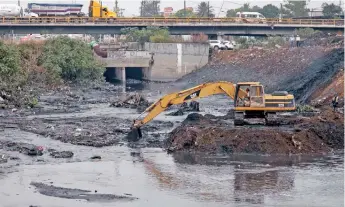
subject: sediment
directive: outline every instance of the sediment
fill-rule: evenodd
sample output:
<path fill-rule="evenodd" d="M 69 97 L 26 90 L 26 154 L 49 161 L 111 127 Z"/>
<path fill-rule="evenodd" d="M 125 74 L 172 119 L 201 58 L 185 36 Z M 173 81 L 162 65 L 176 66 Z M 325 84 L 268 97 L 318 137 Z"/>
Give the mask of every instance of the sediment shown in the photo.
<path fill-rule="evenodd" d="M 204 116 L 196 114 L 190 114 L 182 124 L 171 132 L 166 142 L 166 148 L 171 152 L 189 150 L 202 152 L 223 153 L 248 153 L 271 154 L 312 154 L 327 153 L 344 147 L 344 139 L 343 114 L 334 112 L 330 109 L 324 109 L 321 114 L 316 114 L 311 117 L 295 116 L 297 117 L 286 117 L 283 125 L 276 127 L 268 127 L 264 126 L 258 127 L 253 126 L 235 127 L 227 122 L 223 122 L 223 117 L 208 116 Z"/>

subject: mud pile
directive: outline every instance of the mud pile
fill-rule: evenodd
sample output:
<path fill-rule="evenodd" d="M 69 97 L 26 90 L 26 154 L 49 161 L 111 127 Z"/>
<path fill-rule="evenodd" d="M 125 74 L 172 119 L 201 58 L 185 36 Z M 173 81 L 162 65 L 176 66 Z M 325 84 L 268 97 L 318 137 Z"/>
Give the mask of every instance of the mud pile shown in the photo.
<path fill-rule="evenodd" d="M 186 102 L 182 104 L 181 104 L 177 110 L 167 114 L 169 116 L 181 116 L 185 114 L 183 113 L 190 112 L 194 112 L 192 111 L 196 112 L 200 111 L 199 108 L 199 103 L 195 101 L 193 101 L 189 103 L 189 106 Z"/>
<path fill-rule="evenodd" d="M 286 118 L 285 125 L 280 127 L 252 127 L 254 126 L 235 127 L 221 118 L 213 116 L 204 116 L 197 114 L 190 114 L 182 124 L 170 133 L 170 135 L 165 144 L 168 151 L 180 151 L 187 150 L 207 152 L 249 153 L 270 154 L 303 154 L 326 153 L 336 149 L 342 149 L 344 146 L 344 133 L 343 114 L 334 112 L 330 109 L 325 109 L 321 114 L 310 117 L 294 117 Z"/>
<path fill-rule="evenodd" d="M 325 87 L 320 87 L 316 89 L 311 97 L 311 104 L 314 106 L 318 107 L 323 105 L 327 105 L 331 103 L 333 97 L 337 95 L 339 98 L 339 105 L 340 107 L 344 107 L 344 71 L 342 70 L 334 77 L 330 80 L 328 82 Z"/>
<path fill-rule="evenodd" d="M 301 44 L 302 48 L 304 46 L 319 46 L 338 47 L 344 47 L 344 37 L 340 35 L 339 36 L 336 34 L 330 34 L 323 32 L 318 32 L 316 33 L 310 37 L 306 38 L 307 39 L 302 40 Z"/>
<path fill-rule="evenodd" d="M 46 153 L 48 153 L 51 157 L 56 158 L 70 158 L 74 156 L 73 152 L 69 151 L 59 151 L 55 149 L 46 149 L 42 146 L 38 146 L 31 144 L 19 142 L 5 141 L 1 141 L 0 139 L 0 149 L 7 151 L 14 151 L 30 156 L 41 156 Z"/>
<path fill-rule="evenodd" d="M 98 147 L 117 145 L 122 145 L 125 140 L 126 135 L 130 132 L 130 128 L 132 121 L 128 119 L 123 119 L 111 117 L 83 117 L 81 118 L 48 119 L 48 118 L 29 120 L 16 120 L 18 126 L 21 130 L 26 131 L 66 143 L 70 143 L 76 145 L 80 145 Z M 162 122 L 155 120 L 142 127 L 145 137 L 153 137 L 157 143 L 153 143 L 157 146 L 160 146 L 160 137 L 165 135 L 156 132 L 165 128 L 169 128 L 173 127 L 173 123 L 169 122 Z M 150 140 L 146 140 L 148 145 L 152 144 Z M 150 136 L 146 134 L 150 132 Z"/>
<path fill-rule="evenodd" d="M 133 108 L 138 110 L 136 111 L 142 112 L 148 107 L 152 104 L 141 95 L 136 93 L 128 96 L 123 100 L 118 100 L 110 104 L 110 106 L 114 107 Z"/>

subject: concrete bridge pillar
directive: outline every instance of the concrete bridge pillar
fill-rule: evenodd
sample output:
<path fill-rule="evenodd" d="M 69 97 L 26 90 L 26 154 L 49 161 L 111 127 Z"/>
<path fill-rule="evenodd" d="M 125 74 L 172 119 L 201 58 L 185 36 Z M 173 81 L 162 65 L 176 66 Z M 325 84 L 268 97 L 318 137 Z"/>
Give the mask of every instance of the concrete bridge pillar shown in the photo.
<path fill-rule="evenodd" d="M 152 67 L 151 66 L 149 67 L 144 67 L 142 68 L 143 74 L 143 79 L 146 80 L 151 80 L 151 75 Z"/>
<path fill-rule="evenodd" d="M 117 79 L 121 80 L 122 82 L 126 82 L 126 68 L 124 67 L 117 67 L 115 70 Z"/>

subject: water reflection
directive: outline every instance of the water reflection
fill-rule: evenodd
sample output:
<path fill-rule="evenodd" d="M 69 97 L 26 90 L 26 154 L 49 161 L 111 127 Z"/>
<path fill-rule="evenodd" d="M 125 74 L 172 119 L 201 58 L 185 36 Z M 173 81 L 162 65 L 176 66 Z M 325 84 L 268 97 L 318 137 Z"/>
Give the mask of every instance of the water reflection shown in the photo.
<path fill-rule="evenodd" d="M 215 158 L 211 159 L 188 153 L 180 153 L 173 156 L 175 163 L 167 167 L 141 155 L 133 156 L 141 159 L 148 175 L 155 179 L 160 189 L 182 194 L 194 200 L 227 203 L 240 203 L 263 204 L 266 196 L 274 194 L 280 194 L 285 191 L 291 191 L 294 187 L 294 173 L 287 168 L 283 168 L 268 166 L 264 164 L 255 164 L 245 161 L 239 162 L 225 162 L 225 157 L 218 160 Z"/>
<path fill-rule="evenodd" d="M 241 203 L 246 202 L 254 204 L 263 204 L 264 202 L 265 195 L 270 194 L 278 194 L 282 192 L 291 190 L 294 186 L 294 177 L 293 172 L 286 173 L 282 171 L 276 170 L 269 170 L 261 172 L 244 172 L 240 170 L 235 170 L 234 193 L 234 200 Z"/>

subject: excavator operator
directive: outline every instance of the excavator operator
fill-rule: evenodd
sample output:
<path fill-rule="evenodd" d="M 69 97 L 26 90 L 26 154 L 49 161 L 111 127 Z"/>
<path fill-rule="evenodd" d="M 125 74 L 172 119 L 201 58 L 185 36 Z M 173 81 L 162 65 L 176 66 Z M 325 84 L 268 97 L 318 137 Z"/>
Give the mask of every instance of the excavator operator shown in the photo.
<path fill-rule="evenodd" d="M 244 105 L 245 107 L 249 107 L 250 105 L 250 90 L 248 87 L 246 90 L 246 97 L 244 99 Z"/>

